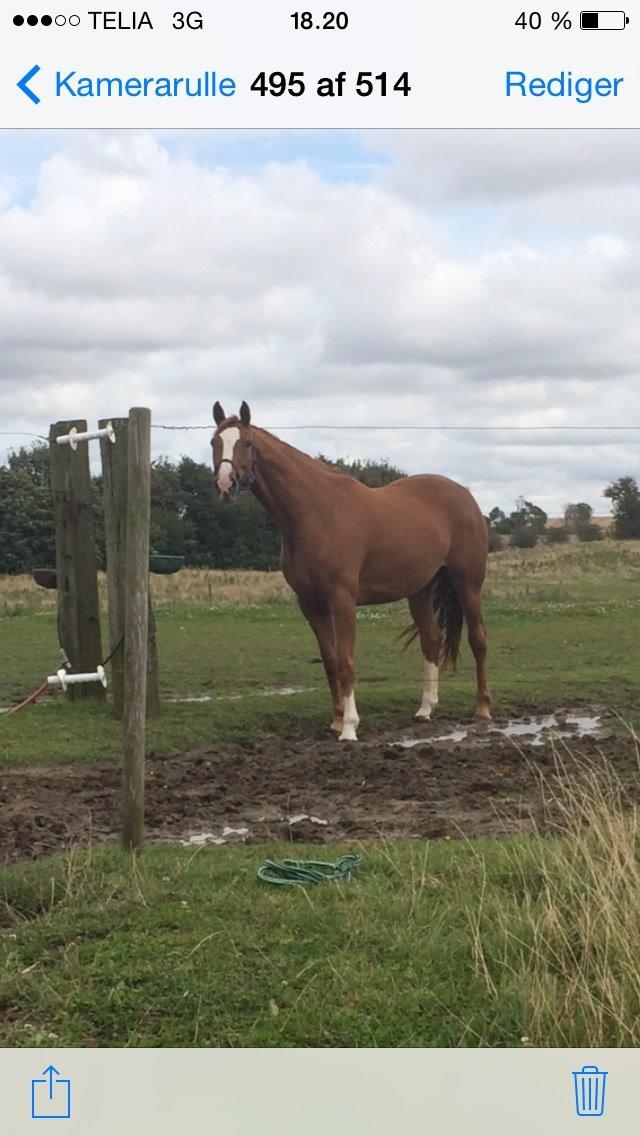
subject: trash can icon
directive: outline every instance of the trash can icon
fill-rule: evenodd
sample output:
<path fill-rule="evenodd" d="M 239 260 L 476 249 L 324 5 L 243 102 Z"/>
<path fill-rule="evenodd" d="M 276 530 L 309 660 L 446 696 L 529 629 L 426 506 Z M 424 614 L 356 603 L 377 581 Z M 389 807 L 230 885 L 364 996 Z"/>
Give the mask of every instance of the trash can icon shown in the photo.
<path fill-rule="evenodd" d="M 584 1065 L 581 1070 L 573 1072 L 576 1112 L 579 1117 L 595 1117 L 603 1115 L 605 1106 L 605 1096 L 607 1072 L 599 1070 L 597 1066 Z"/>

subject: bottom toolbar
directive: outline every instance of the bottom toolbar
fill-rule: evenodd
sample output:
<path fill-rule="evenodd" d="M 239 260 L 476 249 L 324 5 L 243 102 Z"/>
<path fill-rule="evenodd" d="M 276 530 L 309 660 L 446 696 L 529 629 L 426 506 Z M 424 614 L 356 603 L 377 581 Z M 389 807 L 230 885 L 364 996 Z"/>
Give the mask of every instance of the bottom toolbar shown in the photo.
<path fill-rule="evenodd" d="M 3 1050 L 1 1068 L 2 1131 L 17 1136 L 33 1131 L 33 1126 L 54 1118 L 64 1133 L 141 1135 L 172 1136 L 176 1131 L 211 1132 L 218 1136 L 295 1136 L 304 1135 L 384 1136 L 399 1128 L 466 1136 L 476 1132 L 494 1136 L 512 1136 L 514 1129 L 525 1135 L 563 1133 L 583 1118 L 605 1118 L 608 1133 L 630 1133 L 637 1119 L 637 1052 L 630 1050 L 537 1050 L 526 1048 L 515 1050 L 462 1049 L 406 1050 L 251 1049 L 237 1050 Z"/>

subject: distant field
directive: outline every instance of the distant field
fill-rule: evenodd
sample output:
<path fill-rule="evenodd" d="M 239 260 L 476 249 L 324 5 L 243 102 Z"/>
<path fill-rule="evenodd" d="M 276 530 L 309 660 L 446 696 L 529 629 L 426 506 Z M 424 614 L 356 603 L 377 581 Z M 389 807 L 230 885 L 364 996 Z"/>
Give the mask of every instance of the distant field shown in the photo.
<path fill-rule="evenodd" d="M 576 594 L 572 584 L 580 583 L 578 599 L 582 596 L 587 577 L 591 577 L 596 590 L 612 576 L 621 581 L 637 579 L 640 574 L 640 541 L 619 542 L 608 541 L 591 544 L 572 543 L 560 546 L 539 545 L 531 550 L 508 549 L 492 554 L 489 559 L 485 594 L 492 599 L 513 594 L 527 595 L 527 586 L 545 584 L 553 588 L 561 588 L 563 596 L 569 600 Z M 295 597 L 279 572 L 264 572 L 236 570 L 185 569 L 172 576 L 151 575 L 150 580 L 152 596 L 156 606 L 196 605 L 216 606 L 295 602 Z M 56 592 L 36 586 L 31 576 L 0 576 L 0 617 L 55 610 Z M 106 611 L 106 577 L 99 573 L 101 607 Z"/>
<path fill-rule="evenodd" d="M 292 601 L 294 597 L 280 573 L 234 570 L 185 569 L 172 576 L 150 575 L 150 584 L 154 606 L 166 606 L 189 604 L 210 606 L 236 604 L 241 605 Z M 55 611 L 57 592 L 37 586 L 31 576 L 0 576 L 0 616 Z M 101 608 L 106 612 L 107 600 L 106 576 L 99 572 L 99 585 Z"/>

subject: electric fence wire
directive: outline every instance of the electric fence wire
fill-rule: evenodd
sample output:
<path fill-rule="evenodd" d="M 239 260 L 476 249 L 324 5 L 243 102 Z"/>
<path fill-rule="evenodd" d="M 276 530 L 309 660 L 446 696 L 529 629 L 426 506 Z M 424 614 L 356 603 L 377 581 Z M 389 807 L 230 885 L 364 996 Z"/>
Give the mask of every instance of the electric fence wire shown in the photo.
<path fill-rule="evenodd" d="M 373 432 L 491 432 L 495 431 L 518 432 L 627 432 L 640 431 L 640 424 L 603 424 L 593 425 L 571 424 L 540 424 L 534 425 L 512 424 L 432 424 L 428 425 L 416 424 L 350 424 L 317 423 L 309 424 L 266 425 L 264 429 L 272 431 L 332 431 Z M 152 423 L 152 429 L 174 432 L 205 431 L 213 431 L 214 427 L 212 423 L 204 425 L 196 424 L 191 425 Z M 3 431 L 0 435 L 6 437 L 29 437 L 48 442 L 50 438 L 39 433 L 24 431 Z"/>
<path fill-rule="evenodd" d="M 505 424 L 455 425 L 442 424 L 430 425 L 411 425 L 323 424 L 319 423 L 308 425 L 293 425 L 265 426 L 264 429 L 275 431 L 298 430 L 366 431 L 385 431 L 389 432 L 404 431 L 434 432 L 441 431 L 464 432 L 493 431 L 497 430 L 506 431 L 593 431 L 640 431 L 640 425 L 535 425 Z M 152 423 L 152 429 L 171 431 L 187 431 L 206 430 L 213 431 L 213 424 L 203 425 L 173 425 Z"/>

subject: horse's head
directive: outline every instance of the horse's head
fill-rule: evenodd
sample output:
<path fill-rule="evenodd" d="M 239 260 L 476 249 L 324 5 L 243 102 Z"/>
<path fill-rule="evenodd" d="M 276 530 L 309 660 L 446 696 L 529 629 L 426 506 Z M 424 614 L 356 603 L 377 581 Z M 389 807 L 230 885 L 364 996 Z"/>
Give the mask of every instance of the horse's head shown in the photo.
<path fill-rule="evenodd" d="M 228 502 L 233 500 L 240 489 L 251 484 L 254 477 L 254 467 L 255 455 L 253 445 L 250 408 L 243 400 L 238 416 L 227 417 L 220 403 L 216 401 L 213 408 L 213 416 L 216 426 L 211 442 L 213 453 L 214 476 L 221 499 Z"/>

